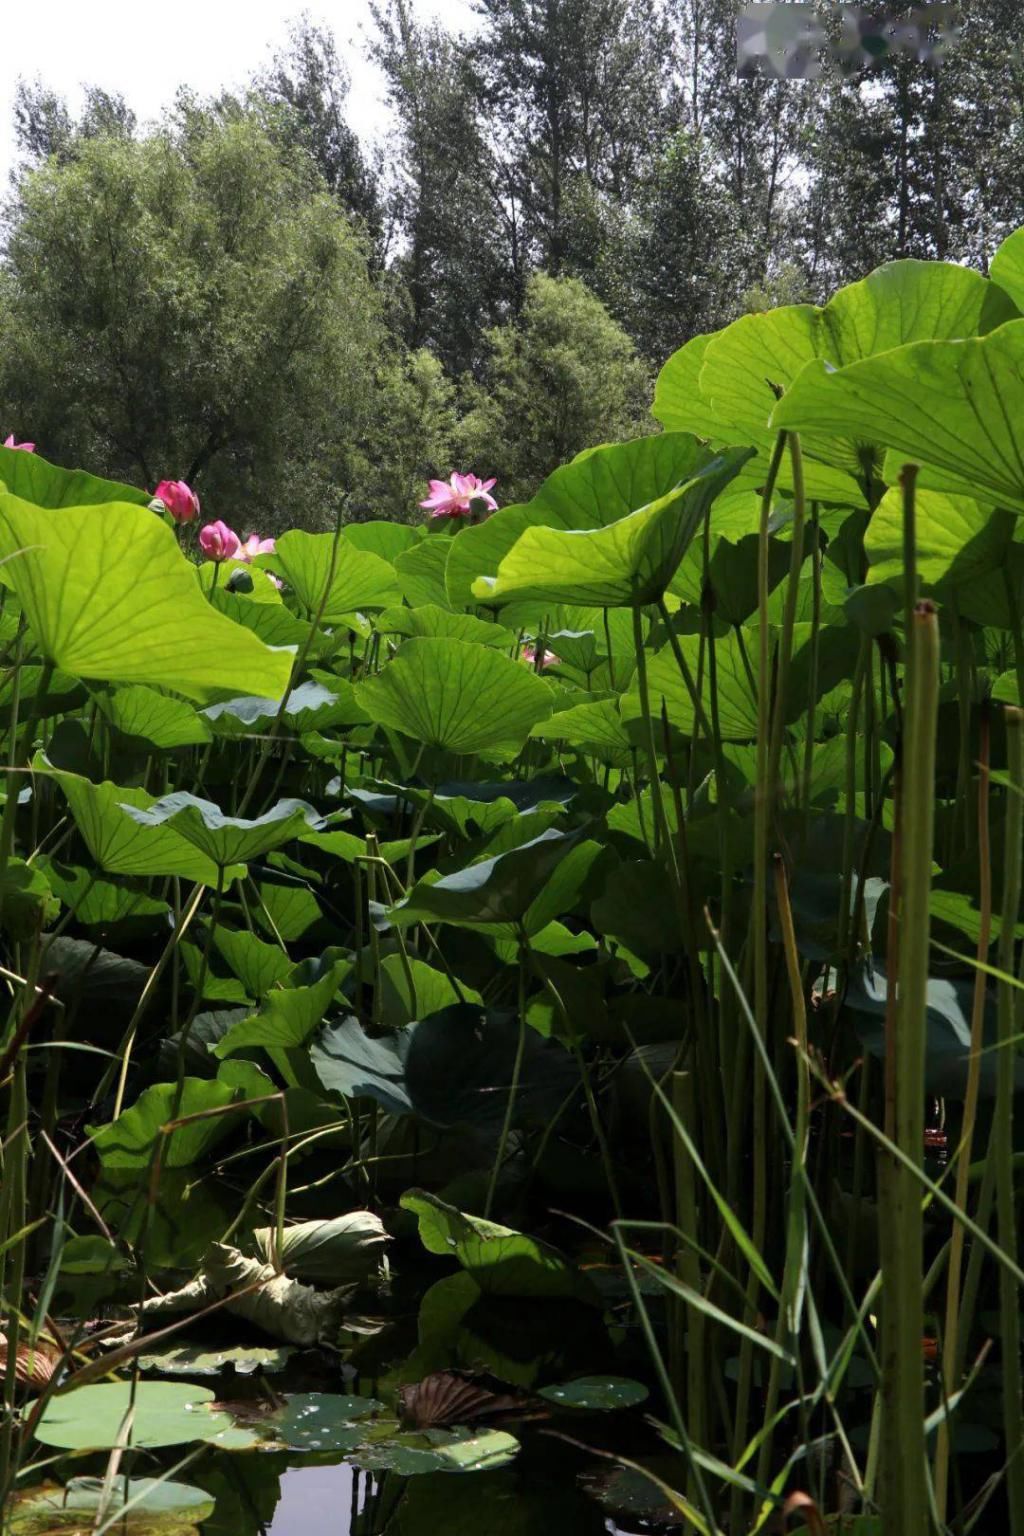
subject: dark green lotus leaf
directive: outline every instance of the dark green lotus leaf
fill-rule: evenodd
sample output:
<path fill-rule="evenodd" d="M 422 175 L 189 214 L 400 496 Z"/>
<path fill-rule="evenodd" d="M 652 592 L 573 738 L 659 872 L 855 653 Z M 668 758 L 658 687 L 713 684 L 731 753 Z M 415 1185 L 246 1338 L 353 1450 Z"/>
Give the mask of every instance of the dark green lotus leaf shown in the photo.
<path fill-rule="evenodd" d="M 283 1272 L 293 1278 L 329 1287 L 365 1280 L 379 1272 L 389 1238 L 381 1219 L 371 1212 L 356 1210 L 334 1218 L 303 1221 L 285 1225 L 280 1243 L 276 1227 L 257 1228 L 252 1235 L 257 1256 L 267 1262 L 279 1261 Z"/>
<path fill-rule="evenodd" d="M 121 810 L 139 825 L 148 828 L 169 828 L 222 869 L 251 860 L 298 837 L 304 830 L 321 826 L 322 822 L 317 812 L 305 802 L 291 799 L 280 800 L 271 810 L 254 819 L 227 816 L 216 804 L 180 790 L 163 797 L 145 808 L 122 801 Z"/>
<path fill-rule="evenodd" d="M 925 1092 L 936 1097 L 962 1099 L 966 1090 L 971 1034 L 970 1026 L 973 992 L 973 980 L 929 978 L 927 986 L 927 1027 Z M 879 1059 L 884 1059 L 884 1025 L 887 991 L 885 972 L 868 964 L 851 977 L 844 1001 L 865 1047 Z M 995 1052 L 989 1051 L 981 1057 L 980 1092 L 985 1099 L 995 1097 L 998 1066 Z M 991 1046 L 996 1037 L 995 1004 L 991 998 L 986 1004 L 984 1034 L 985 1044 Z M 1017 1092 L 1024 1090 L 1024 1062 L 1017 1061 L 1013 1070 Z"/>
<path fill-rule="evenodd" d="M 435 1472 L 491 1472 L 509 1463 L 518 1454 L 519 1442 L 505 1431 L 490 1429 L 431 1429 L 423 1431 L 404 1431 L 395 1423 L 380 1422 L 366 1437 L 352 1457 L 355 1464 L 368 1471 L 393 1472 L 402 1478 Z"/>
<path fill-rule="evenodd" d="M 347 1098 L 372 1098 L 390 1113 L 409 1114 L 413 1108 L 405 1081 L 405 1062 L 414 1025 L 376 1038 L 369 1036 L 358 1020 L 350 1016 L 327 1026 L 310 1048 L 310 1058 L 317 1077 L 324 1088 Z"/>
<path fill-rule="evenodd" d="M 603 894 L 591 904 L 591 919 L 598 932 L 618 940 L 645 957 L 661 954 L 673 954 L 683 947 L 683 933 L 670 882 L 664 864 L 643 860 L 622 863 L 610 872 Z"/>
<path fill-rule="evenodd" d="M 133 1408 L 130 1443 L 136 1447 L 155 1448 L 200 1440 L 212 1442 L 225 1449 L 250 1448 L 255 1442 L 251 1433 L 234 1425 L 228 1415 L 210 1408 L 216 1397 L 210 1389 L 177 1382 L 145 1381 L 135 1384 L 125 1381 L 84 1386 L 51 1399 L 35 1431 L 42 1444 L 74 1450 L 104 1450 L 118 1446 L 126 1413 Z"/>
<path fill-rule="evenodd" d="M 537 931 L 574 904 L 582 882 L 600 849 L 596 843 L 580 843 L 578 833 L 567 834 L 551 828 L 520 847 L 473 864 L 451 875 L 419 881 L 408 896 L 389 910 L 391 922 L 403 926 L 418 922 L 440 921 L 462 925 L 523 923 L 529 931 Z M 543 901 L 544 889 L 562 862 L 575 854 L 570 877 L 553 891 L 557 910 L 550 910 L 551 900 Z"/>
<path fill-rule="evenodd" d="M 30 941 L 45 927 L 55 920 L 60 910 L 60 903 L 52 888 L 45 871 L 18 858 L 12 856 L 0 874 L 0 926 L 16 942 Z"/>
<path fill-rule="evenodd" d="M 293 969 L 293 963 L 280 946 L 266 943 L 248 931 L 231 929 L 220 923 L 214 933 L 214 942 L 217 950 L 243 985 L 247 996 L 260 999 L 273 988 L 284 982 Z"/>
<path fill-rule="evenodd" d="M 198 1526 L 210 1518 L 214 1510 L 214 1499 L 200 1489 L 165 1479 L 115 1479 L 109 1489 L 102 1477 L 72 1477 L 64 1487 L 48 1483 L 22 1492 L 8 1508 L 5 1529 L 11 1536 L 73 1536 L 95 1529 L 97 1521 L 117 1518 L 112 1528 L 120 1536 L 195 1536 Z"/>
<path fill-rule="evenodd" d="M 538 1395 L 561 1407 L 605 1412 L 637 1406 L 648 1398 L 648 1390 L 642 1383 L 628 1378 L 612 1376 L 589 1376 L 541 1388 Z"/>
<path fill-rule="evenodd" d="M 476 1216 L 467 1215 L 422 1190 L 411 1190 L 401 1197 L 401 1206 L 418 1216 L 420 1239 L 429 1253 L 454 1259 L 471 1275 L 483 1294 L 505 1296 L 580 1300 L 595 1305 L 599 1300 L 589 1281 L 556 1249 L 539 1240 Z"/>

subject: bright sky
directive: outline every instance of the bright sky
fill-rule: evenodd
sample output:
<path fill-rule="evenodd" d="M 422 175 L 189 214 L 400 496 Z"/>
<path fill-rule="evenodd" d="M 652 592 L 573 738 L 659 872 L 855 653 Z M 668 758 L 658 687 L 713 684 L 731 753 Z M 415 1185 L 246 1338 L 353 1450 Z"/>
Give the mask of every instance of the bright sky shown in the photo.
<path fill-rule="evenodd" d="M 81 103 L 83 86 L 92 83 L 123 94 L 142 122 L 160 114 L 181 84 L 189 84 L 202 94 L 242 84 L 286 37 L 289 21 L 308 9 L 313 19 L 331 27 L 353 78 L 349 117 L 360 134 L 369 139 L 387 123 L 380 74 L 365 60 L 365 39 L 370 25 L 369 0 L 172 0 L 168 3 L 132 0 L 46 0 L 37 11 L 25 6 L 19 20 L 6 25 L 0 57 L 0 192 L 6 186 L 14 152 L 11 116 L 17 78 L 37 78 L 66 96 L 74 108 Z M 425 19 L 439 15 L 453 30 L 470 29 L 475 22 L 469 0 L 412 0 L 415 11 Z"/>

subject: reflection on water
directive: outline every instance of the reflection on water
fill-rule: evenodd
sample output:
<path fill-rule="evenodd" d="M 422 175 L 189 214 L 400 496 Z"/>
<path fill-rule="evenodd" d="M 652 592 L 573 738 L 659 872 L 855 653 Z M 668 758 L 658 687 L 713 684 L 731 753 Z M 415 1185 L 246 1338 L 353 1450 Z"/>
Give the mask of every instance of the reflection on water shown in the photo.
<path fill-rule="evenodd" d="M 280 1485 L 280 1501 L 268 1531 L 268 1536 L 311 1536 L 322 1531 L 325 1536 L 351 1536 L 354 1497 L 357 1493 L 356 1475 L 350 1465 L 340 1464 L 333 1466 L 290 1468 L 283 1473 Z"/>

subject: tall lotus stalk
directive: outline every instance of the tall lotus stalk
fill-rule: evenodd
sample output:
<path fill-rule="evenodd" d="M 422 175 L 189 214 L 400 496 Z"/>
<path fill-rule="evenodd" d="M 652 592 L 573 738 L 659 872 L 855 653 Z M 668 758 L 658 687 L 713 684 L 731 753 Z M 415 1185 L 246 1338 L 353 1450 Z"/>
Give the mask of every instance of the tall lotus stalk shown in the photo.
<path fill-rule="evenodd" d="M 1022 840 L 1024 817 L 1024 711 L 1009 707 L 1005 713 L 1010 790 L 1007 807 L 1003 899 L 999 954 L 997 1093 L 990 1152 L 995 1164 L 997 1225 L 1000 1248 L 1015 1263 L 1018 1249 L 1014 1189 L 1013 1112 L 1016 1022 L 1016 993 L 1014 985 L 1015 932 L 1019 914 L 1022 877 Z M 999 1283 L 1002 1363 L 1003 1415 L 1007 1464 L 1007 1491 L 1011 1536 L 1024 1534 L 1024 1411 L 1020 1370 L 1020 1328 L 1018 1288 L 1012 1273 L 1002 1264 Z"/>
<path fill-rule="evenodd" d="M 903 819 L 902 899 L 898 1006 L 894 1041 L 894 1141 L 908 1162 L 896 1162 L 884 1154 L 879 1176 L 886 1196 L 880 1203 L 880 1240 L 883 1282 L 882 1335 L 882 1387 L 884 1422 L 883 1509 L 885 1536 L 904 1536 L 927 1529 L 929 1498 L 925 1453 L 923 1332 L 923 1233 L 922 1186 L 915 1170 L 923 1168 L 926 1023 L 930 920 L 929 909 L 934 823 L 936 733 L 939 689 L 939 641 L 937 615 L 932 603 L 923 600 L 913 608 L 910 632 L 902 807 Z"/>

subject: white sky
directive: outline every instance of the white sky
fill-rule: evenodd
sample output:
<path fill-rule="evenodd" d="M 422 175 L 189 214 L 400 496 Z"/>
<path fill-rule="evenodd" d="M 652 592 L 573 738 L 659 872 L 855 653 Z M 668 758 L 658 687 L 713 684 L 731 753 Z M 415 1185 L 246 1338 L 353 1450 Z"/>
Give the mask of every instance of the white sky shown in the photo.
<path fill-rule="evenodd" d="M 189 84 L 202 94 L 242 84 L 286 37 L 288 22 L 308 9 L 313 19 L 331 27 L 353 80 L 348 115 L 361 136 L 370 139 L 388 122 L 380 75 L 365 59 L 365 39 L 370 25 L 369 0 L 168 0 L 38 0 L 4 25 L 0 64 L 0 190 L 6 187 L 14 152 L 11 116 L 17 78 L 41 79 L 69 99 L 72 109 L 80 106 L 84 84 L 121 92 L 142 122 L 158 116 L 181 84 Z M 425 19 L 438 15 L 454 30 L 471 29 L 475 21 L 469 0 L 413 0 L 414 9 Z"/>

